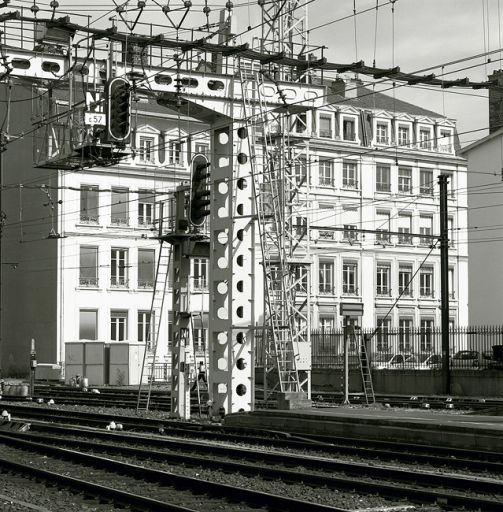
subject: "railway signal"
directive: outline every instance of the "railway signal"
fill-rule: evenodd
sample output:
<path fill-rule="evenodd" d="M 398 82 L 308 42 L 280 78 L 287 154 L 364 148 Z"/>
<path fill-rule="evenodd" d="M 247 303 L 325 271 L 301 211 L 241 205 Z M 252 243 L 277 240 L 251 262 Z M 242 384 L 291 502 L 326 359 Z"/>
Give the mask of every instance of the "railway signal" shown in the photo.
<path fill-rule="evenodd" d="M 196 154 L 193 159 L 191 165 L 190 203 L 189 206 L 189 221 L 195 226 L 200 226 L 204 223 L 204 218 L 210 214 L 209 206 L 210 202 L 209 195 L 210 197 L 209 179 L 210 174 L 208 170 L 210 164 L 205 156 L 201 154 Z"/>
<path fill-rule="evenodd" d="M 108 84 L 107 89 L 107 134 L 109 142 L 116 142 L 125 143 L 129 142 L 129 138 L 131 130 L 130 118 L 131 116 L 131 87 L 129 81 L 120 77 L 112 79 Z"/>

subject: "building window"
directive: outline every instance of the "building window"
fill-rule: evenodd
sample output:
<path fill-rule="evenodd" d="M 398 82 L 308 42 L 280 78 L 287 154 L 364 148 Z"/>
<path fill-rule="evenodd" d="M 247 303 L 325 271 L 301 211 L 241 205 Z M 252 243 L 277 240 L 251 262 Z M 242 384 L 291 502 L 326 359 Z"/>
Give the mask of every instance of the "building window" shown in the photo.
<path fill-rule="evenodd" d="M 352 162 L 343 162 L 343 187 L 346 188 L 355 189 L 358 187 L 357 176 L 357 167 L 356 163 Z"/>
<path fill-rule="evenodd" d="M 449 130 L 440 130 L 438 142 L 438 150 L 441 152 L 448 153 L 452 153 L 453 151 L 452 138 L 451 140 L 452 134 L 453 133 Z"/>
<path fill-rule="evenodd" d="M 79 340 L 98 340 L 97 333 L 98 333 L 97 328 L 98 310 L 79 310 Z"/>
<path fill-rule="evenodd" d="M 377 323 L 378 329 L 376 334 L 377 342 L 377 352 L 389 352 L 390 348 L 389 339 L 389 332 L 391 328 L 391 319 L 388 317 L 377 317 Z"/>
<path fill-rule="evenodd" d="M 400 167 L 398 171 L 398 191 L 402 193 L 411 194 L 412 192 L 412 169 L 408 168 Z"/>
<path fill-rule="evenodd" d="M 294 163 L 294 170 L 296 182 L 297 186 L 302 186 L 306 184 L 308 177 L 307 161 L 303 158 L 297 158 Z"/>
<path fill-rule="evenodd" d="M 326 138 L 333 138 L 333 131 L 332 124 L 333 116 L 330 114 L 324 114 L 320 113 L 319 118 L 319 137 Z"/>
<path fill-rule="evenodd" d="M 128 286 L 128 253 L 127 249 L 117 249 L 115 248 L 111 250 L 111 287 L 121 287 L 123 288 Z"/>
<path fill-rule="evenodd" d="M 376 191 L 381 192 L 391 192 L 390 166 L 377 165 L 376 170 Z"/>
<path fill-rule="evenodd" d="M 183 141 L 170 141 L 168 145 L 169 163 L 175 165 L 181 165 L 183 158 Z"/>
<path fill-rule="evenodd" d="M 455 236 L 454 221 L 453 217 L 448 217 L 448 227 L 449 245 L 450 247 L 454 247 L 455 243 Z"/>
<path fill-rule="evenodd" d="M 307 130 L 308 117 L 306 112 L 303 112 L 298 114 L 294 116 L 294 129 L 295 133 L 302 134 L 306 132 Z"/>
<path fill-rule="evenodd" d="M 334 187 L 334 173 L 333 162 L 330 160 L 319 160 L 319 185 L 327 187 Z"/>
<path fill-rule="evenodd" d="M 376 281 L 376 292 L 377 296 L 390 296 L 391 292 L 390 285 L 391 269 L 390 265 L 386 264 L 379 264 L 379 262 L 377 266 Z"/>
<path fill-rule="evenodd" d="M 307 293 L 308 283 L 308 273 L 306 266 L 298 264 L 294 264 L 293 267 L 293 275 L 295 282 L 294 287 L 297 292 L 303 293 Z"/>
<path fill-rule="evenodd" d="M 343 120 L 343 140 L 350 141 L 356 141 L 356 123 L 355 119 L 344 117 Z"/>
<path fill-rule="evenodd" d="M 399 126 L 398 129 L 398 145 L 401 146 L 408 146 L 410 143 L 410 128 L 407 126 Z"/>
<path fill-rule="evenodd" d="M 319 294 L 334 294 L 334 265 L 333 261 L 319 261 Z"/>
<path fill-rule="evenodd" d="M 195 350 L 199 352 L 203 352 L 205 351 L 206 341 L 206 329 L 202 328 L 194 328 L 193 331 L 193 341 Z"/>
<path fill-rule="evenodd" d="M 209 156 L 210 152 L 209 144 L 205 143 L 196 142 L 194 146 L 195 154 L 201 154 L 207 156 Z"/>
<path fill-rule="evenodd" d="M 143 190 L 138 191 L 138 226 L 152 226 L 154 219 L 155 194 L 153 191 Z"/>
<path fill-rule="evenodd" d="M 433 267 L 424 267 L 420 272 L 420 297 L 433 297 Z"/>
<path fill-rule="evenodd" d="M 413 324 L 412 319 L 408 318 L 399 318 L 399 351 L 408 353 L 412 351 L 411 334 Z"/>
<path fill-rule="evenodd" d="M 94 247 L 80 246 L 80 266 L 79 285 L 85 287 L 98 287 L 98 248 Z"/>
<path fill-rule="evenodd" d="M 390 233 L 389 235 L 390 227 L 390 213 L 383 211 L 376 211 L 376 233 L 375 235 L 376 243 L 390 243 Z"/>
<path fill-rule="evenodd" d="M 376 130 L 376 143 L 379 144 L 389 144 L 388 123 L 377 123 Z"/>
<path fill-rule="evenodd" d="M 99 198 L 98 200 L 99 188 L 97 185 L 82 185 L 80 191 L 80 221 L 84 223 L 97 224 L 99 220 L 98 207 L 99 209 Z"/>
<path fill-rule="evenodd" d="M 397 220 L 399 236 L 398 234 L 398 244 L 408 245 L 412 244 L 411 228 L 412 220 L 411 215 L 399 215 Z"/>
<path fill-rule="evenodd" d="M 147 348 L 151 348 L 155 340 L 155 334 L 153 331 L 153 326 L 151 322 L 151 315 L 150 311 L 139 311 L 137 320 L 138 336 L 138 342 L 143 342 L 147 343 Z"/>
<path fill-rule="evenodd" d="M 196 290 L 206 290 L 208 287 L 208 258 L 194 258 L 192 262 L 193 288 Z"/>
<path fill-rule="evenodd" d="M 357 241 L 358 239 L 357 225 L 348 224 L 344 224 L 343 229 L 343 240 L 351 243 Z"/>
<path fill-rule="evenodd" d="M 129 203 L 128 194 L 128 189 L 122 188 L 112 188 L 112 192 L 111 217 L 111 223 L 114 225 L 120 225 L 127 226 L 129 223 L 129 213 L 128 209 Z"/>
<path fill-rule="evenodd" d="M 433 171 L 429 170 L 421 169 L 420 172 L 420 194 L 432 196 L 433 194 Z"/>
<path fill-rule="evenodd" d="M 110 333 L 111 341 L 125 341 L 127 338 L 127 318 L 128 314 L 127 311 L 112 311 L 110 316 L 111 324 L 111 329 Z"/>
<path fill-rule="evenodd" d="M 138 288 L 153 288 L 155 279 L 155 250 L 147 249 L 138 249 Z"/>
<path fill-rule="evenodd" d="M 330 316 L 320 316 L 319 321 L 319 325 L 321 330 L 333 330 L 335 326 L 334 318 Z"/>
<path fill-rule="evenodd" d="M 432 241 L 431 234 L 432 236 L 433 217 L 431 216 L 421 215 L 419 220 L 420 224 L 419 227 L 419 231 L 421 235 L 420 242 L 421 246 L 422 245 L 432 246 Z"/>
<path fill-rule="evenodd" d="M 398 274 L 399 281 L 399 292 L 400 296 L 411 297 L 412 295 L 412 266 L 406 265 L 399 265 L 399 276 Z"/>
<path fill-rule="evenodd" d="M 432 141 L 431 130 L 426 128 L 421 128 L 419 131 L 419 145 L 421 149 L 430 150 L 432 146 Z"/>
<path fill-rule="evenodd" d="M 455 299 L 455 290 L 454 286 L 455 282 L 455 273 L 454 268 L 450 267 L 448 270 L 448 278 L 449 298 L 451 299 Z"/>
<path fill-rule="evenodd" d="M 431 352 L 433 347 L 433 330 L 434 324 L 432 319 L 420 319 L 420 348 L 421 352 Z"/>
<path fill-rule="evenodd" d="M 154 148 L 155 142 L 155 137 L 139 136 L 139 144 L 138 153 L 140 162 L 150 164 L 155 164 Z"/>
<path fill-rule="evenodd" d="M 355 295 L 358 293 L 357 284 L 357 264 L 352 262 L 343 262 L 343 280 L 342 278 L 343 285 L 343 294 L 348 295 Z"/>

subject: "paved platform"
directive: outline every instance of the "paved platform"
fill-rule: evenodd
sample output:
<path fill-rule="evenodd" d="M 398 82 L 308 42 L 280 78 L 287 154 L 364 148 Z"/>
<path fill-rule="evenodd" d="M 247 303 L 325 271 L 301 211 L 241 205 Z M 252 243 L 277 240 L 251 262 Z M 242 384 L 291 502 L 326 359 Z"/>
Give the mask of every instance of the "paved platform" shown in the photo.
<path fill-rule="evenodd" d="M 343 406 L 327 408 L 283 411 L 277 410 L 259 410 L 248 413 L 237 413 L 226 416 L 224 421 L 227 426 L 254 428 L 278 431 L 301 435 L 306 433 L 326 436 L 353 437 L 391 441 L 398 441 L 436 446 L 445 446 L 503 452 L 503 415 L 464 414 L 460 412 L 388 408 L 378 405 L 373 407 L 355 406 Z"/>

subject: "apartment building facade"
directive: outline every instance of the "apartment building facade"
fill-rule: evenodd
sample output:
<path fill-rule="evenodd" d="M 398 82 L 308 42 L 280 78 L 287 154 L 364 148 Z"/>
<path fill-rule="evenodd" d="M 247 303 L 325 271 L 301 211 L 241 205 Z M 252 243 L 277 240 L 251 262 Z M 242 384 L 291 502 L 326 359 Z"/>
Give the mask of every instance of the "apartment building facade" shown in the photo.
<path fill-rule="evenodd" d="M 435 113 L 372 91 L 353 81 L 338 81 L 332 85 L 327 107 L 306 114 L 293 130 L 309 139 L 309 160 L 298 171 L 304 182 L 304 191 L 310 198 L 309 218 L 299 219 L 298 225 L 310 225 L 310 250 L 312 258 L 310 289 L 306 278 L 297 290 L 299 301 L 309 293 L 312 306 L 312 328 L 329 329 L 342 327 L 345 320 L 340 314 L 340 303 L 362 303 L 364 311 L 362 319 L 353 319 L 363 327 L 400 328 L 405 333 L 415 327 L 427 331 L 440 326 L 440 249 L 436 238 L 440 232 L 438 176 L 448 174 L 449 270 L 450 325 L 466 325 L 468 321 L 468 259 L 466 245 L 458 245 L 458 233 L 467 226 L 466 161 L 460 157 L 454 121 Z M 389 347 L 387 338 L 377 335 L 374 351 L 408 350 L 406 334 L 400 338 L 401 347 Z M 433 349 L 425 345 L 424 351 Z"/>
<path fill-rule="evenodd" d="M 310 286 L 301 278 L 297 298 L 310 294 L 312 327 L 327 329 L 342 326 L 339 307 L 342 302 L 362 303 L 365 310 L 360 322 L 363 327 L 374 326 L 429 329 L 440 324 L 440 264 L 438 244 L 429 237 L 439 233 L 438 175 L 449 174 L 449 205 L 450 243 L 449 266 L 451 321 L 456 325 L 467 323 L 467 256 L 465 246 L 457 246 L 457 231 L 466 227 L 466 196 L 457 192 L 466 189 L 466 164 L 458 155 L 454 122 L 439 115 L 358 86 L 338 80 L 336 90 L 331 86 L 326 106 L 315 112 L 306 112 L 291 130 L 309 145 L 308 158 L 296 170 L 304 192 L 309 194 L 309 211 L 297 223 L 308 226 L 312 261 Z M 2 287 L 4 317 L 2 333 L 2 368 L 5 374 L 22 373 L 29 363 L 29 341 L 35 337 L 39 362 L 56 363 L 65 361 L 65 345 L 74 341 L 96 341 L 144 344 L 152 321 L 150 311 L 160 244 L 156 237 L 160 213 L 159 206 L 180 183 L 189 179 L 189 161 L 194 153 L 211 154 L 205 125 L 140 98 L 134 108 L 133 154 L 115 164 L 73 171 L 33 168 L 29 138 L 14 145 L 5 153 L 5 203 L 8 219 L 4 232 L 3 260 L 14 264 L 5 269 Z M 205 353 L 208 307 L 208 260 L 195 257 L 191 263 L 191 305 L 197 354 Z M 159 329 L 158 362 L 170 363 L 171 293 L 167 295 Z M 12 127 L 13 132 L 25 131 L 31 114 L 26 104 L 20 103 Z M 256 294 L 259 306 L 262 287 L 259 247 L 257 243 Z M 29 96 L 25 89 L 18 90 L 19 98 Z M 376 350 L 390 349 L 381 342 Z M 259 326 L 263 315 L 259 311 L 256 321 Z"/>

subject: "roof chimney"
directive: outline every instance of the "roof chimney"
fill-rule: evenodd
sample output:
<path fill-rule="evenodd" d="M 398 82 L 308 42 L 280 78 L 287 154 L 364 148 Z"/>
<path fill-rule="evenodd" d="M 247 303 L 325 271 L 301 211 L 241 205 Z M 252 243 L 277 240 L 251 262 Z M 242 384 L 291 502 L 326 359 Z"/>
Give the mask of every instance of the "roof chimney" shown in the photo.
<path fill-rule="evenodd" d="M 492 84 L 489 88 L 489 133 L 492 133 L 502 128 L 503 128 L 503 70 L 498 70 L 493 72 L 493 74 L 488 77 Z"/>

